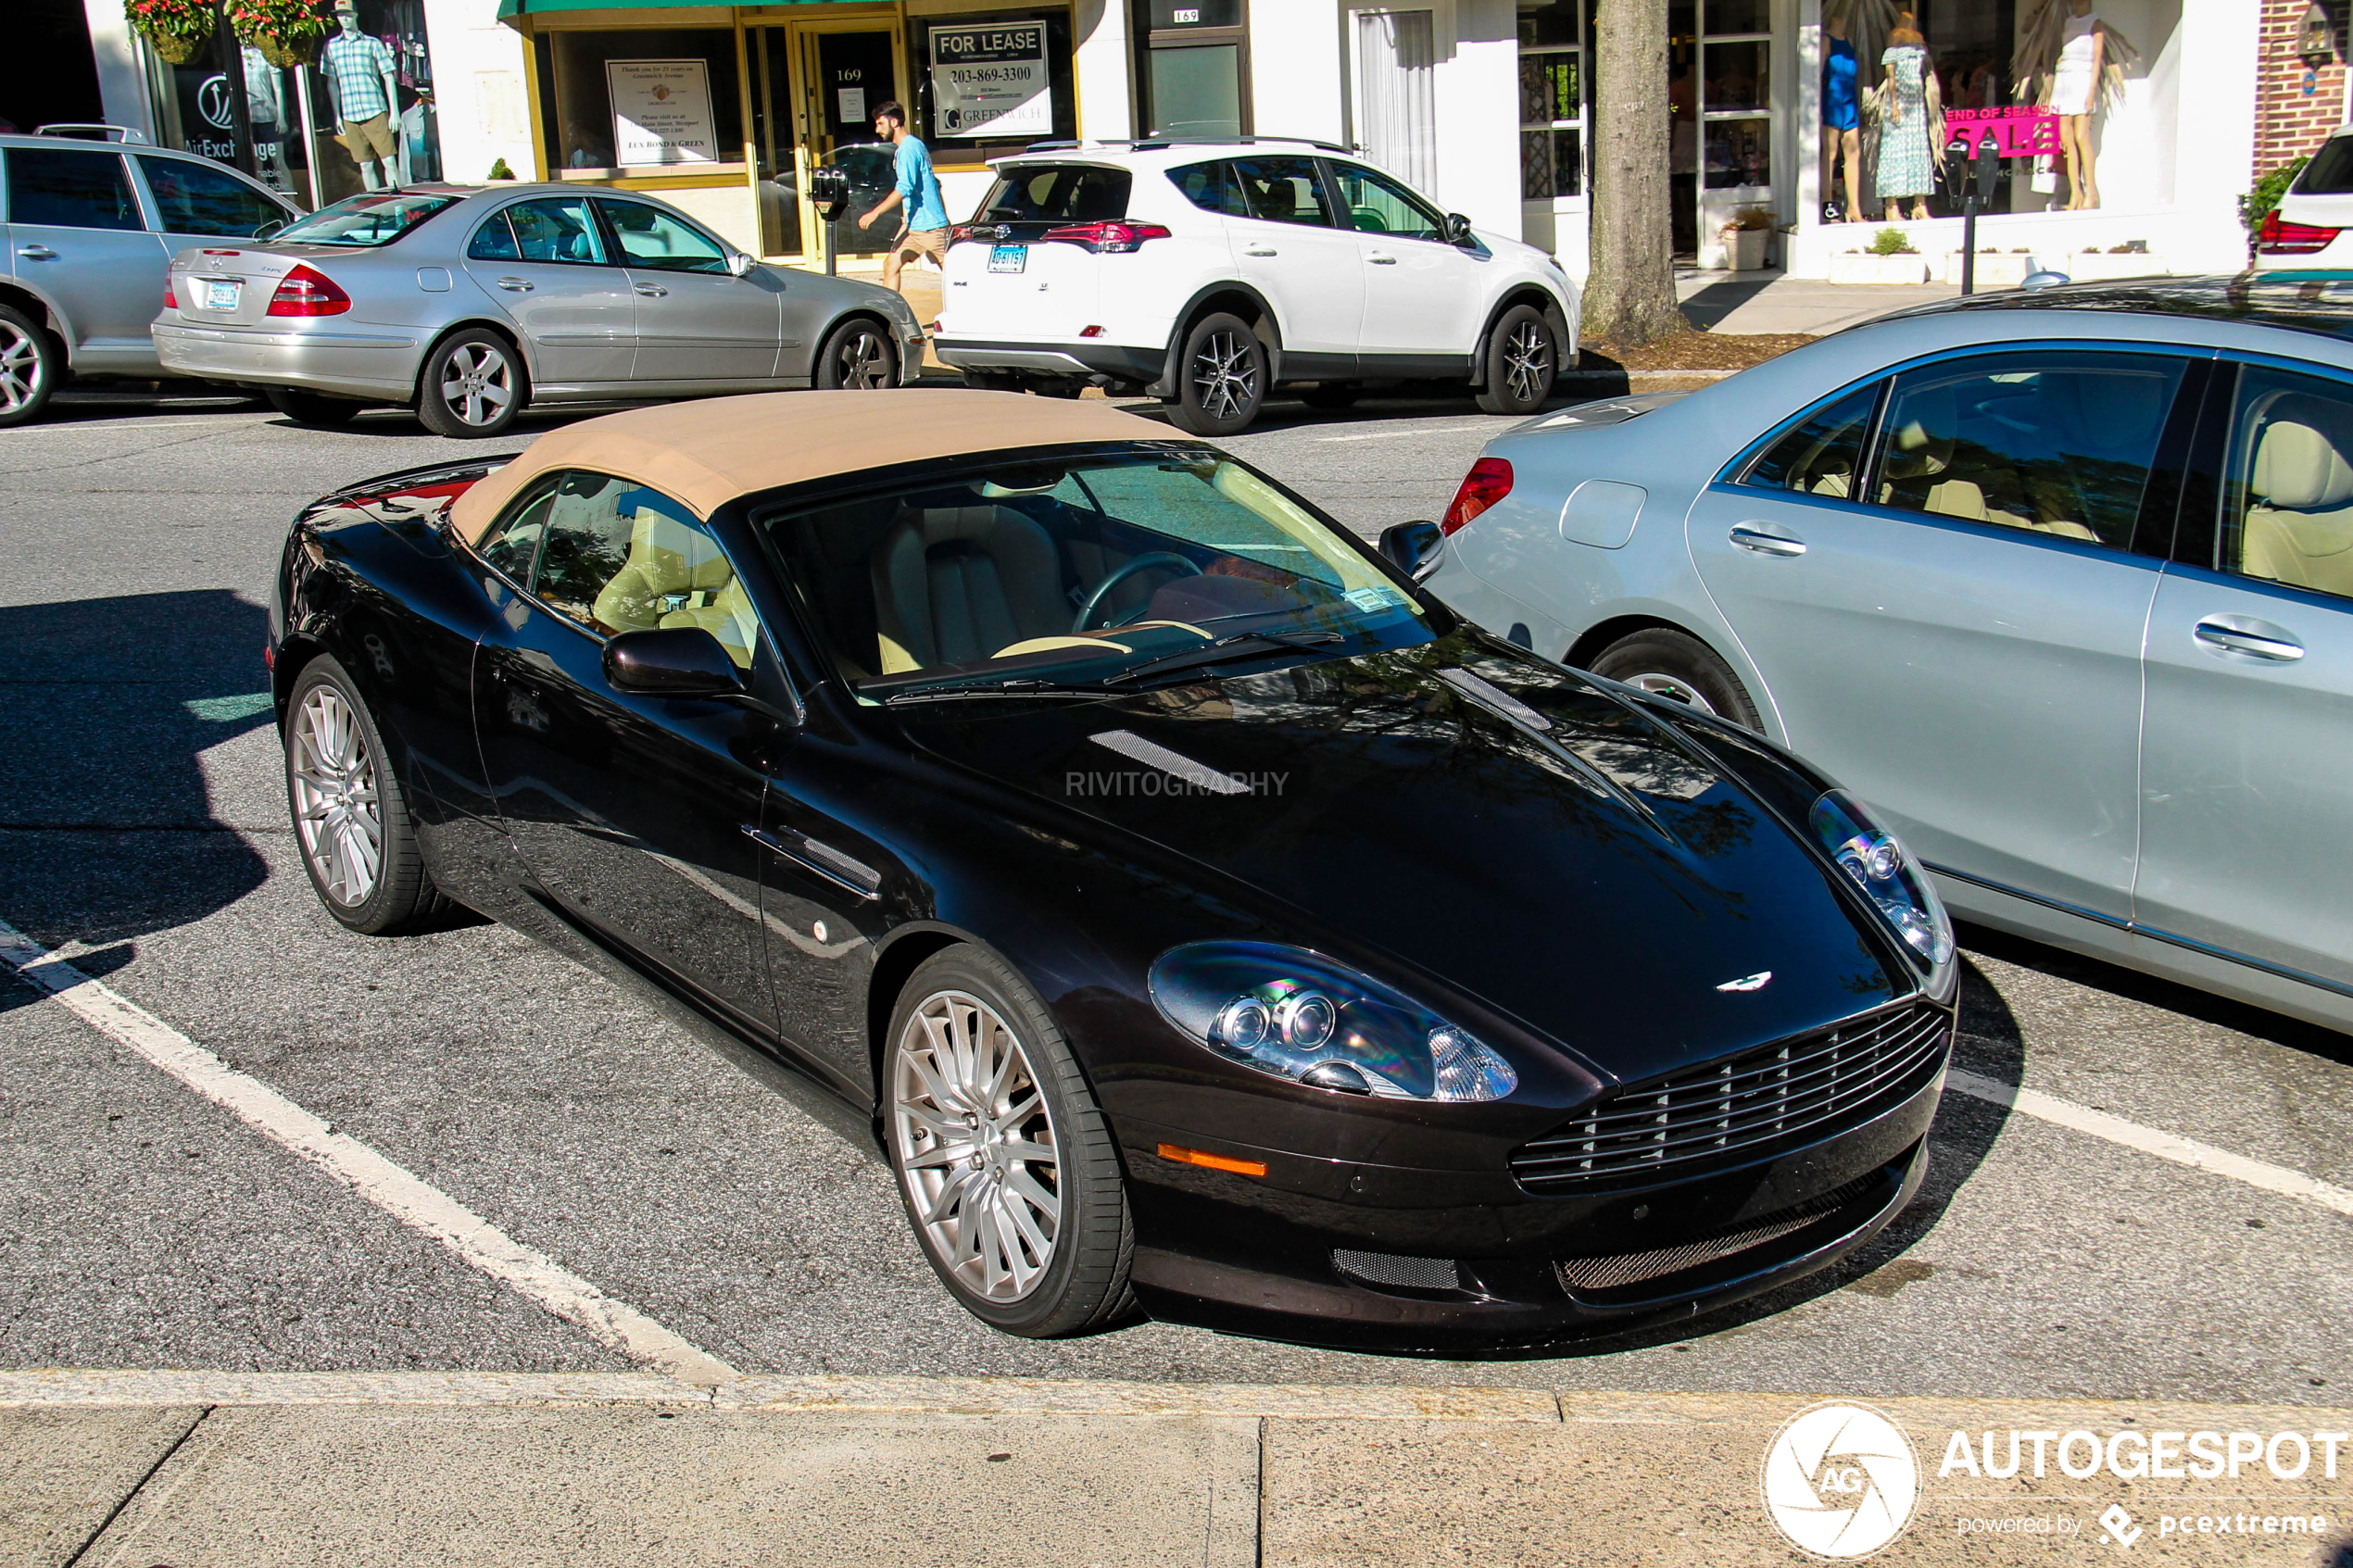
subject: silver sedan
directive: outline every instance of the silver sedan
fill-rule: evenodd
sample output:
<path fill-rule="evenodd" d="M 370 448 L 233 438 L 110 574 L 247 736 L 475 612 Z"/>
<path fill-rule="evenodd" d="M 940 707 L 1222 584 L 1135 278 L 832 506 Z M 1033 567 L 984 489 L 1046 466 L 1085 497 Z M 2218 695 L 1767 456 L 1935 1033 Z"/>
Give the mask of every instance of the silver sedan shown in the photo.
<path fill-rule="evenodd" d="M 1888 818 L 1931 865 L 1956 913 L 2342 1029 L 2353 1022 L 2353 296 L 2342 282 L 2273 276 L 2006 294 L 1890 318 L 1834 335 L 1699 393 L 1572 408 L 1524 424 L 1488 445 L 1443 524 L 1391 544 L 1450 605 L 1538 651 L 1760 729 L 1824 766 Z"/>
<path fill-rule="evenodd" d="M 556 185 L 427 186 L 355 195 L 298 221 L 269 240 L 185 248 L 173 258 L 165 308 L 151 329 L 159 358 L 170 372 L 259 386 L 288 417 L 311 424 L 340 424 L 369 402 L 411 406 L 429 429 L 448 436 L 495 436 L 527 405 L 702 395 L 806 387 L 886 387 L 913 381 L 920 374 L 923 331 L 900 295 L 859 281 L 763 266 L 725 244 L 675 207 L 643 194 Z"/>

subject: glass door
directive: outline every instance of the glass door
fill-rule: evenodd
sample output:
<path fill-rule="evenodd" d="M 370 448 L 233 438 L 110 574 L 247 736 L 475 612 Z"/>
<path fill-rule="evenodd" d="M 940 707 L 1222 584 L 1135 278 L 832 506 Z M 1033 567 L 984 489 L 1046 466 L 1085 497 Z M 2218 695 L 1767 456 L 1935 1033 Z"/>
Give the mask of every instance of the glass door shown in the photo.
<path fill-rule="evenodd" d="M 1700 0 L 1699 146 L 1696 237 L 1698 257 L 1703 265 L 1726 265 L 1724 230 L 1747 209 L 1772 210 L 1771 135 L 1771 50 L 1767 0 Z"/>
<path fill-rule="evenodd" d="M 758 182 L 763 254 L 772 258 L 814 261 L 823 254 L 817 219 L 805 190 L 807 170 L 831 163 L 849 169 L 850 186 L 849 207 L 829 228 L 836 258 L 879 257 L 894 238 L 904 214 L 893 212 L 867 231 L 857 220 L 894 189 L 893 148 L 873 130 L 874 111 L 885 102 L 905 103 L 901 41 L 894 29 L 867 22 L 798 23 L 752 29 Z"/>

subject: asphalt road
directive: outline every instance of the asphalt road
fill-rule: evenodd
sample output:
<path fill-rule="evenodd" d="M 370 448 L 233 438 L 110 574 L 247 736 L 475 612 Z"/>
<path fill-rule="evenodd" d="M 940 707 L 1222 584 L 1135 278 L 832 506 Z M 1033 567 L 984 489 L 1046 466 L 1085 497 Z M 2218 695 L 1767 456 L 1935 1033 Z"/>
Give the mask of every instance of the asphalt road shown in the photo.
<path fill-rule="evenodd" d="M 302 431 L 249 404 L 69 403 L 48 422 L 0 435 L 0 920 L 600 1287 L 744 1372 L 1095 1377 L 2342 1402 L 2353 1375 L 2353 1218 L 1957 1094 L 1945 1102 L 1927 1191 L 1900 1223 L 1846 1267 L 1743 1309 L 1636 1342 L 1543 1359 L 1438 1362 L 1321 1352 L 1155 1323 L 1043 1346 L 996 1336 L 954 1309 L 918 1257 L 883 1169 L 606 984 L 494 924 L 390 941 L 346 935 L 317 909 L 288 837 L 260 659 L 265 586 L 288 515 L 333 484 L 472 449 L 382 414 L 338 432 Z M 20 982 L 0 979 L 0 1365 L 307 1370 L 626 1368 L 629 1361 L 368 1206 Z M 2340 1185 L 2353 1185 L 2353 1041 L 2033 947 L 1970 932 L 1963 1066 Z M 1344 416 L 1286 408 L 1232 445 L 1364 531 L 1438 511 L 1493 421 L 1463 402 L 1367 404 Z"/>

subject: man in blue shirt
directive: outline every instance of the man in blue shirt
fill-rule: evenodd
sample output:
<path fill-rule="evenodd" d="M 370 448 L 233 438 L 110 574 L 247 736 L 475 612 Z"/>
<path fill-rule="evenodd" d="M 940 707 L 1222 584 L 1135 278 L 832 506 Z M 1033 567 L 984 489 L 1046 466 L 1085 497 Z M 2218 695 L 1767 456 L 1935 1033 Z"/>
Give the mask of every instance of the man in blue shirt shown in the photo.
<path fill-rule="evenodd" d="M 875 110 L 874 127 L 876 134 L 894 144 L 896 187 L 891 194 L 860 218 L 860 228 L 869 228 L 894 209 L 903 209 L 903 219 L 884 257 L 883 286 L 897 290 L 905 260 L 926 254 L 944 268 L 948 220 L 938 182 L 925 144 L 908 132 L 903 107 L 894 101 L 882 103 Z"/>

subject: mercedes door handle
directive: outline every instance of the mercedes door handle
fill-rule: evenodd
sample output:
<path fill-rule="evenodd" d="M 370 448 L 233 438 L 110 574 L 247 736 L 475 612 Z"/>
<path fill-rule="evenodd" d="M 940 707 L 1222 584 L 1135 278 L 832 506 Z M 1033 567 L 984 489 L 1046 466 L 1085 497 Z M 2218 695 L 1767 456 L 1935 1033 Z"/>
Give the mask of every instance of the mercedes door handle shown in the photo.
<path fill-rule="evenodd" d="M 528 280 L 515 277 L 499 277 L 495 281 L 500 288 L 513 292 L 532 292 L 535 285 Z"/>
<path fill-rule="evenodd" d="M 1397 259 L 1394 256 L 1381 255 L 1374 255 L 1368 257 L 1370 264 L 1374 265 L 1393 266 L 1397 264 Z"/>
<path fill-rule="evenodd" d="M 56 258 L 57 253 L 46 246 L 37 244 L 30 244 L 19 248 L 17 255 L 26 259 L 44 260 Z"/>
<path fill-rule="evenodd" d="M 1782 558 L 1793 558 L 1804 555 L 1807 547 L 1803 541 L 1757 527 L 1737 524 L 1730 531 L 1729 539 L 1733 546 L 1754 553 Z"/>
<path fill-rule="evenodd" d="M 2202 620 L 2194 627 L 2193 637 L 2212 651 L 2244 654 L 2274 662 L 2289 662 L 2301 659 L 2307 650 L 2284 629 L 2251 618 L 2233 616 L 2215 616 Z"/>
<path fill-rule="evenodd" d="M 667 289 L 658 284 L 641 282 L 634 285 L 635 292 L 640 295 L 648 297 L 659 297 L 667 295 Z"/>
<path fill-rule="evenodd" d="M 1244 255 L 1255 257 L 1269 257 L 1277 256 L 1278 252 L 1276 248 L 1268 247 L 1245 248 Z"/>

